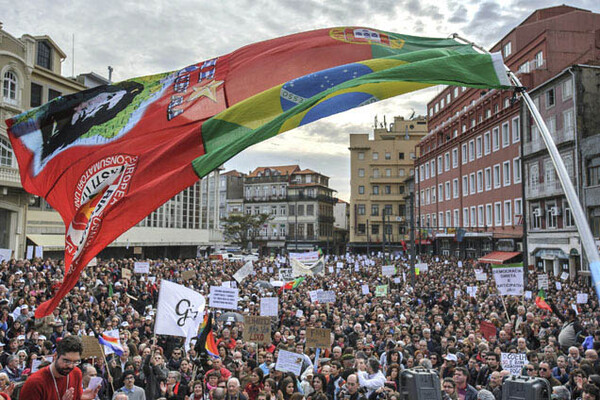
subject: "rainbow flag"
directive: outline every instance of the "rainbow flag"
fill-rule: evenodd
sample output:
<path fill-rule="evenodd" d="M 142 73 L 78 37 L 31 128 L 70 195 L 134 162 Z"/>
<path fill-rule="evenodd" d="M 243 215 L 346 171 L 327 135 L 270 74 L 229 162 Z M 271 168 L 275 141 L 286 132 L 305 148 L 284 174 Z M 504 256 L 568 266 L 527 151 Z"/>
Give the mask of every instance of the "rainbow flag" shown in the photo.
<path fill-rule="evenodd" d="M 114 338 L 105 334 L 101 334 L 97 336 L 97 337 L 100 344 L 108 347 L 112 349 L 113 352 L 119 356 L 123 354 L 124 350 L 122 346 L 120 345 L 119 340 L 118 338 Z"/>
<path fill-rule="evenodd" d="M 214 337 L 212 329 L 212 319 L 213 321 L 212 313 L 207 313 L 200 327 L 200 330 L 195 348 L 198 353 L 206 352 L 210 356 L 213 358 L 220 358 Z"/>

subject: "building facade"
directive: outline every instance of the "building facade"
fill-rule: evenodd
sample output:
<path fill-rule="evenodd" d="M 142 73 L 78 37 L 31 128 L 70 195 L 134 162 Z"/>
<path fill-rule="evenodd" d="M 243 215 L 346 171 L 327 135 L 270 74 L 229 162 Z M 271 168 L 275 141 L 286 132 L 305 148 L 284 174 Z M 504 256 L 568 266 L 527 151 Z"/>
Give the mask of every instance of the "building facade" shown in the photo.
<path fill-rule="evenodd" d="M 350 206 L 348 202 L 338 199 L 334 206 L 334 226 L 333 253 L 338 254 L 345 254 L 347 245 L 349 238 L 349 228 Z"/>
<path fill-rule="evenodd" d="M 401 243 L 406 237 L 406 193 L 404 180 L 414 173 L 414 161 L 418 153 L 417 145 L 427 133 L 427 120 L 424 116 L 406 120 L 402 117 L 396 117 L 391 125 L 375 127 L 372 140 L 368 134 L 350 134 L 351 170 L 351 188 L 349 233 L 349 246 L 353 251 L 360 252 L 383 249 L 385 243 L 389 248 L 402 249 Z"/>
<path fill-rule="evenodd" d="M 225 172 L 220 175 L 219 192 L 219 217 L 220 221 L 232 214 L 243 214 L 243 192 L 244 174 L 235 170 Z M 219 227 L 222 231 L 222 222 Z"/>
<path fill-rule="evenodd" d="M 420 144 L 420 156 L 417 161 L 416 197 L 415 210 L 421 235 L 426 234 L 431 243 L 427 250 L 469 258 L 479 257 L 492 251 L 513 252 L 523 251 L 523 229 L 524 217 L 521 151 L 523 124 L 520 101 L 514 101 L 513 93 L 494 90 L 471 89 L 460 87 L 446 87 L 428 105 L 429 133 Z M 502 53 L 506 65 L 517 74 L 526 88 L 536 87 L 578 60 L 587 60 L 597 58 L 596 34 L 599 24 L 598 14 L 567 6 L 559 6 L 536 11 L 497 43 L 490 51 Z"/>
<path fill-rule="evenodd" d="M 558 148 L 569 175 L 588 215 L 588 221 L 592 222 L 599 201 L 594 195 L 594 183 L 593 172 L 598 159 L 600 138 L 599 119 L 595 110 L 600 101 L 600 67 L 584 66 L 577 65 L 569 68 L 532 90 L 530 94 L 542 116 Z M 523 106 L 524 133 L 523 138 L 523 159 L 525 170 L 525 194 L 528 217 L 527 233 L 528 251 L 527 257 L 529 265 L 535 265 L 538 269 L 559 277 L 564 271 L 573 276 L 579 272 L 589 273 L 587 263 L 581 263 L 582 247 L 570 207 L 566 199 L 548 152 L 528 110 Z M 600 236 L 597 227 L 592 223 L 595 237 Z"/>

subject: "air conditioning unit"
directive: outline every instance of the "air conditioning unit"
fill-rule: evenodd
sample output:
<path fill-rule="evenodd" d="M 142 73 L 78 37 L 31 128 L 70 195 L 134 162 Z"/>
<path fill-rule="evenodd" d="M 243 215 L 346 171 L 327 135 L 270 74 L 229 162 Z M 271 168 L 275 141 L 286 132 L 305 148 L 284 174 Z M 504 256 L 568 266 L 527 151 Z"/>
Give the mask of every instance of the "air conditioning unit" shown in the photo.
<path fill-rule="evenodd" d="M 516 246 L 518 252 L 522 252 L 523 250 L 523 244 L 522 242 L 518 242 L 517 241 Z"/>
<path fill-rule="evenodd" d="M 532 214 L 536 217 L 542 217 L 544 214 L 544 210 L 541 208 L 538 208 L 534 209 Z"/>
<path fill-rule="evenodd" d="M 560 216 L 562 213 L 562 211 L 560 207 L 554 206 L 555 207 L 551 207 L 550 212 L 551 210 L 552 215 L 556 216 Z"/>

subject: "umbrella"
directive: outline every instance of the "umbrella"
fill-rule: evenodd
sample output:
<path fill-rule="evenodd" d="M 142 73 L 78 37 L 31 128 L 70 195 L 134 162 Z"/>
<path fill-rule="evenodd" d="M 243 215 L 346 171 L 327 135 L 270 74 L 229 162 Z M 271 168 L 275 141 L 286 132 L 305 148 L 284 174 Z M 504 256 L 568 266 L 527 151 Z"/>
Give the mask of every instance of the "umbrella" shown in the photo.
<path fill-rule="evenodd" d="M 269 289 L 273 289 L 273 285 L 271 283 L 264 281 L 257 281 L 255 285 L 260 288 Z"/>
<path fill-rule="evenodd" d="M 217 320 L 220 322 L 244 322 L 244 318 L 241 314 L 234 312 L 227 312 L 220 315 Z"/>

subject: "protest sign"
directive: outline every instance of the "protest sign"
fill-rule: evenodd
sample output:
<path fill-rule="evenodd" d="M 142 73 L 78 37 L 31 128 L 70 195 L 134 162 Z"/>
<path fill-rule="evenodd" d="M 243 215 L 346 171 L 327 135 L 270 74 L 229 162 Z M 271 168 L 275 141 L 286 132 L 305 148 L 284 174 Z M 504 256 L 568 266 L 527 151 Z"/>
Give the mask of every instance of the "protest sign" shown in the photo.
<path fill-rule="evenodd" d="M 329 273 L 333 274 L 334 272 L 334 268 L 333 266 L 329 266 L 328 269 Z"/>
<path fill-rule="evenodd" d="M 361 286 L 362 294 L 365 295 L 366 295 L 370 293 L 369 289 L 369 285 L 365 284 Z"/>
<path fill-rule="evenodd" d="M 342 269 L 344 265 L 344 263 L 342 262 L 337 262 L 336 264 L 336 268 L 338 269 Z"/>
<path fill-rule="evenodd" d="M 43 258 L 43 247 L 41 246 L 36 246 L 35 249 L 35 257 L 39 258 Z"/>
<path fill-rule="evenodd" d="M 503 296 L 506 295 L 515 295 L 519 296 L 523 294 L 524 289 L 523 280 L 523 267 L 521 263 L 517 264 L 499 265 L 493 265 L 493 273 L 498 293 Z"/>
<path fill-rule="evenodd" d="M 34 250 L 34 246 L 30 245 L 27 246 L 26 258 L 29 259 L 33 259 Z"/>
<path fill-rule="evenodd" d="M 134 272 L 137 274 L 149 274 L 150 270 L 149 262 L 144 262 L 138 261 L 134 263 Z"/>
<path fill-rule="evenodd" d="M 588 294 L 586 293 L 577 293 L 577 304 L 586 304 L 588 301 Z"/>
<path fill-rule="evenodd" d="M 286 281 L 290 281 L 294 279 L 293 272 L 291 268 L 281 268 L 283 269 L 279 269 L 279 273 L 280 279 L 278 280 Z"/>
<path fill-rule="evenodd" d="M 417 263 L 415 266 L 415 268 L 418 268 L 420 272 L 420 273 L 427 272 L 428 272 L 428 264 L 426 263 Z"/>
<path fill-rule="evenodd" d="M 319 290 L 317 294 L 318 301 L 323 304 L 330 303 L 335 303 L 336 296 L 334 291 L 327 291 Z"/>
<path fill-rule="evenodd" d="M 394 265 L 385 265 L 383 266 L 382 267 L 382 275 L 385 276 L 391 277 L 392 276 L 396 273 L 396 270 Z"/>
<path fill-rule="evenodd" d="M 103 358 L 102 348 L 98 340 L 95 336 L 87 336 L 83 335 L 81 339 L 83 347 L 82 359 L 93 357 Z"/>
<path fill-rule="evenodd" d="M 204 296 L 197 292 L 184 286 L 162 279 L 160 287 L 156 318 L 155 321 L 155 333 L 183 337 L 187 337 L 190 331 L 197 332 L 198 327 L 202 321 L 202 316 L 205 306 L 205 301 Z"/>
<path fill-rule="evenodd" d="M 268 272 L 268 268 L 265 266 L 262 267 L 262 272 L 263 274 L 267 274 Z"/>
<path fill-rule="evenodd" d="M 307 264 L 311 264 L 315 262 L 320 259 L 318 251 L 310 251 L 312 252 L 295 253 L 291 252 L 289 253 L 289 257 L 290 259 L 294 259 L 302 263 Z"/>
<path fill-rule="evenodd" d="M 565 271 L 563 271 L 560 277 L 562 279 L 560 280 L 565 280 L 569 278 L 569 273 Z"/>
<path fill-rule="evenodd" d="M 253 272 L 253 265 L 252 261 L 248 261 L 245 265 L 238 270 L 233 276 L 233 277 L 236 281 L 240 283 L 248 276 Z"/>
<path fill-rule="evenodd" d="M 375 296 L 378 297 L 383 297 L 387 295 L 388 291 L 388 285 L 377 285 L 376 288 Z"/>
<path fill-rule="evenodd" d="M 470 296 L 471 297 L 476 297 L 476 295 L 478 287 L 476 286 L 468 286 L 466 291 Z"/>
<path fill-rule="evenodd" d="M 306 333 L 306 346 L 309 348 L 325 348 L 329 349 L 331 345 L 331 329 L 313 328 L 307 328 Z"/>
<path fill-rule="evenodd" d="M 238 289 L 234 288 L 230 288 L 214 286 L 210 286 L 210 297 L 209 306 L 212 308 L 221 308 L 226 309 L 237 310 L 238 304 Z"/>
<path fill-rule="evenodd" d="M 475 276 L 477 281 L 486 281 L 487 279 L 487 274 L 481 270 L 475 270 Z"/>
<path fill-rule="evenodd" d="M 511 375 L 517 376 L 521 375 L 522 369 L 527 362 L 526 354 L 520 353 L 506 353 L 502 352 L 501 355 L 501 361 L 502 369 L 509 371 Z"/>
<path fill-rule="evenodd" d="M 538 285 L 538 289 L 543 289 L 548 290 L 549 288 L 548 279 L 548 275 L 546 274 L 539 274 L 537 275 Z"/>
<path fill-rule="evenodd" d="M 275 368 L 277 371 L 294 373 L 297 377 L 301 374 L 301 370 L 303 362 L 303 355 L 295 353 L 284 350 L 279 350 L 277 361 Z"/>
<path fill-rule="evenodd" d="M 7 261 L 11 259 L 12 255 L 12 250 L 10 249 L 6 249 L 2 248 L 1 250 L 0 248 L 0 263 L 5 260 Z"/>
<path fill-rule="evenodd" d="M 555 284 L 557 290 L 562 290 L 562 283 L 558 281 L 556 281 Z"/>
<path fill-rule="evenodd" d="M 458 261 L 458 268 L 462 268 L 463 266 L 463 262 L 462 261 Z"/>
<path fill-rule="evenodd" d="M 132 275 L 132 271 L 129 269 L 123 268 L 121 271 L 121 275 L 122 279 L 127 279 L 127 280 L 131 279 Z"/>
<path fill-rule="evenodd" d="M 246 315 L 244 318 L 244 326 L 243 337 L 244 341 L 251 342 L 258 344 L 265 344 L 267 345 L 271 343 L 271 318 L 266 316 L 250 316 Z"/>
<path fill-rule="evenodd" d="M 278 317 L 278 297 L 265 297 L 261 298 L 260 305 L 260 316 L 269 316 Z"/>
<path fill-rule="evenodd" d="M 531 299 L 532 297 L 532 292 L 530 291 L 525 291 L 524 295 L 525 299 Z"/>
<path fill-rule="evenodd" d="M 181 277 L 183 281 L 186 281 L 192 279 L 196 277 L 196 271 L 194 270 L 187 270 L 182 272 L 181 273 Z"/>
<path fill-rule="evenodd" d="M 401 282 L 401 278 L 399 277 L 395 277 L 394 276 L 393 281 L 396 284 L 400 284 Z"/>

